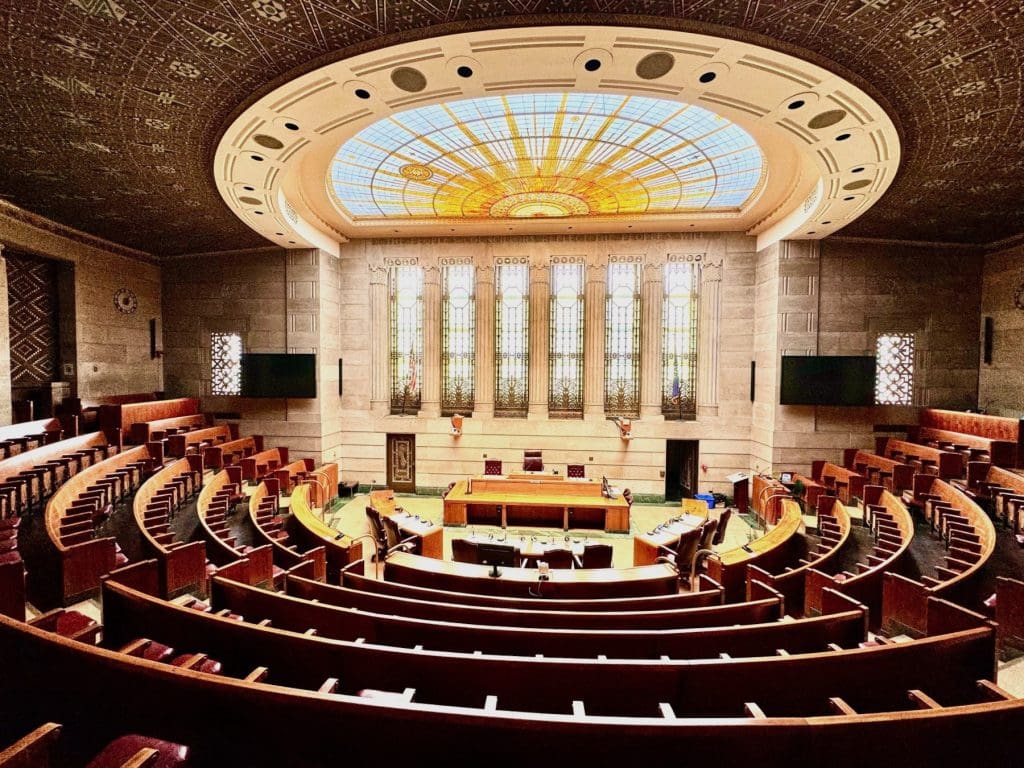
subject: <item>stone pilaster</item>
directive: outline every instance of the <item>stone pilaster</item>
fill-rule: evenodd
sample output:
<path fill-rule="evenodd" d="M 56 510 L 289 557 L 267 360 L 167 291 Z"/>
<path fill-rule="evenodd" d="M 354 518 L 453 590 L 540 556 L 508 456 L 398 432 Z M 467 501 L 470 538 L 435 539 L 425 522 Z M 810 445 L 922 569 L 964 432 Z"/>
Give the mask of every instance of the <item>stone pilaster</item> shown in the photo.
<path fill-rule="evenodd" d="M 371 347 L 370 351 L 371 371 L 371 396 L 370 400 L 371 412 L 376 415 L 387 415 L 390 410 L 390 397 L 389 350 L 388 337 L 389 333 L 388 304 L 388 270 L 382 259 L 375 259 L 371 257 L 368 263 L 370 275 L 370 327 Z"/>
<path fill-rule="evenodd" d="M 529 333 L 529 399 L 528 414 L 529 418 L 546 418 L 548 414 L 550 319 L 550 264 L 548 259 L 534 261 L 530 266 Z"/>
<path fill-rule="evenodd" d="M 421 261 L 424 279 L 423 300 L 423 372 L 420 416 L 433 417 L 440 417 L 441 367 L 441 299 L 440 270 L 437 263 L 425 263 Z"/>
<path fill-rule="evenodd" d="M 584 419 L 604 419 L 605 327 L 605 308 L 607 289 L 607 263 L 606 256 L 595 260 L 588 260 L 586 271 L 584 339 Z"/>
<path fill-rule="evenodd" d="M 699 415 L 717 415 L 719 400 L 719 374 L 721 302 L 721 288 L 723 265 L 721 257 L 716 261 L 707 260 L 700 267 L 700 306 L 698 316 L 698 347 L 697 406 Z"/>
<path fill-rule="evenodd" d="M 662 358 L 663 336 L 662 330 L 664 293 L 664 262 L 659 259 L 650 259 L 643 264 L 641 297 L 641 381 L 640 418 L 647 420 L 663 420 L 662 407 Z"/>
<path fill-rule="evenodd" d="M 474 386 L 475 392 L 474 417 L 491 417 L 494 413 L 494 382 L 495 324 L 495 280 L 493 263 L 489 262 L 477 265 L 475 269 L 476 282 L 475 287 L 475 377 Z"/>

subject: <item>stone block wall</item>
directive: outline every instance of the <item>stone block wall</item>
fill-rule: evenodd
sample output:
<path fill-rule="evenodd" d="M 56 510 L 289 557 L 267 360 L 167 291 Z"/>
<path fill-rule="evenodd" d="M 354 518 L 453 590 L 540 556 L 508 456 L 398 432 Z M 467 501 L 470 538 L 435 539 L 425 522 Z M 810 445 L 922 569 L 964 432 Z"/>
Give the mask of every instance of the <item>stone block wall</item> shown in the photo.
<path fill-rule="evenodd" d="M 1020 296 L 1020 301 L 1024 304 L 1024 247 L 1018 246 L 986 255 L 984 265 L 979 335 L 983 333 L 983 321 L 985 317 L 993 318 L 993 355 L 991 364 L 985 364 L 979 355 L 979 406 L 996 415 L 1016 417 L 1024 417 L 1024 310 L 1015 304 L 1015 297 Z"/>

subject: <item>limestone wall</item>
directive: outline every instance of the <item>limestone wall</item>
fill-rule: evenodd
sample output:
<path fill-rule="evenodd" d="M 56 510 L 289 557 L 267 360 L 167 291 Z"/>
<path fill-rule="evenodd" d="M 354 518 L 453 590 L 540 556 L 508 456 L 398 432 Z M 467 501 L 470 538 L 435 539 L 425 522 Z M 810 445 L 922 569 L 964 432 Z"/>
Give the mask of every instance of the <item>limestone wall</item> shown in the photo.
<path fill-rule="evenodd" d="M 993 318 L 993 356 L 991 364 L 980 363 L 979 378 L 979 405 L 991 414 L 1016 417 L 1024 417 L 1024 310 L 1014 304 L 1015 295 L 1020 291 L 1024 302 L 1024 247 L 1019 246 L 987 255 L 984 264 L 981 316 Z"/>

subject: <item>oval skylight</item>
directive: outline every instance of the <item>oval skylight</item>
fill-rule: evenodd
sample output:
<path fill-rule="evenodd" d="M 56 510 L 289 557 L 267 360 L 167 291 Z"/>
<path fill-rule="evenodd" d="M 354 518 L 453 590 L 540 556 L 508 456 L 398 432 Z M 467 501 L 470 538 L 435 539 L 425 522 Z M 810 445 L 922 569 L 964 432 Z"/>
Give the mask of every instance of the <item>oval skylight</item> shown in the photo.
<path fill-rule="evenodd" d="M 701 107 L 650 97 L 581 93 L 544 93 L 481 97 L 421 107 L 387 117 L 361 130 L 340 147 L 331 165 L 329 184 L 339 205 L 352 219 L 465 219 L 603 216 L 739 211 L 759 187 L 764 174 L 762 152 L 750 134 L 727 119 Z"/>

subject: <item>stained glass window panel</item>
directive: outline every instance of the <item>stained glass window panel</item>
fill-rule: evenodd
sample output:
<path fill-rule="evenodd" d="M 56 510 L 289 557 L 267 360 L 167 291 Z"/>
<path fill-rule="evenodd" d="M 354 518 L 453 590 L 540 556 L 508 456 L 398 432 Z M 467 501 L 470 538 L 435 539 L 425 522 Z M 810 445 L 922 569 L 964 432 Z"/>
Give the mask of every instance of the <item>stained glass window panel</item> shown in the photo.
<path fill-rule="evenodd" d="M 608 265 L 608 279 L 606 309 L 605 411 L 608 416 L 636 417 L 639 413 L 640 385 L 640 264 L 631 262 L 613 262 Z"/>
<path fill-rule="evenodd" d="M 888 405 L 913 405 L 913 395 L 915 343 L 914 335 L 910 333 L 881 334 L 877 339 L 876 348 L 876 366 L 875 399 L 877 404 Z"/>
<path fill-rule="evenodd" d="M 525 416 L 528 408 L 529 328 L 529 266 L 525 263 L 499 264 L 496 271 L 496 312 L 495 317 L 496 337 L 495 360 L 495 415 L 500 416 Z"/>
<path fill-rule="evenodd" d="M 211 395 L 239 395 L 241 391 L 241 364 L 242 344 L 241 337 L 238 333 L 228 332 L 216 332 L 211 334 Z"/>
<path fill-rule="evenodd" d="M 560 263 L 551 266 L 551 289 L 549 363 L 549 416 L 581 417 L 583 408 L 584 314 L 584 264 Z"/>
<path fill-rule="evenodd" d="M 471 264 L 444 266 L 442 276 L 442 388 L 441 401 L 442 415 L 466 414 L 472 411 L 474 406 L 475 319 L 474 269 Z"/>
<path fill-rule="evenodd" d="M 423 354 L 423 273 L 421 267 L 413 265 L 392 266 L 389 271 L 391 406 L 392 414 L 415 414 L 420 409 Z"/>
<path fill-rule="evenodd" d="M 697 334 L 699 269 L 694 263 L 670 262 L 664 268 L 662 371 L 662 410 L 666 419 L 691 419 L 696 417 Z"/>

